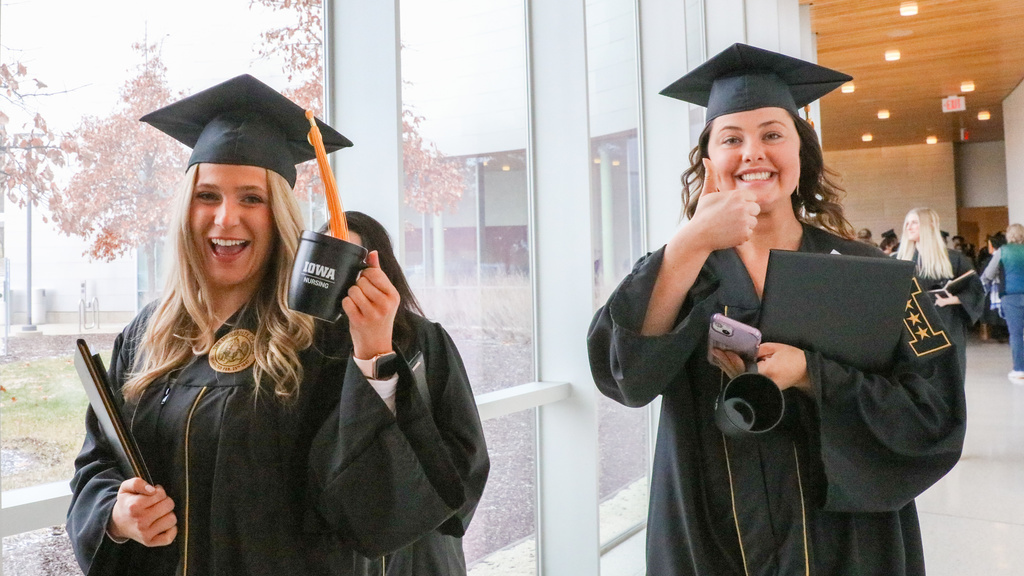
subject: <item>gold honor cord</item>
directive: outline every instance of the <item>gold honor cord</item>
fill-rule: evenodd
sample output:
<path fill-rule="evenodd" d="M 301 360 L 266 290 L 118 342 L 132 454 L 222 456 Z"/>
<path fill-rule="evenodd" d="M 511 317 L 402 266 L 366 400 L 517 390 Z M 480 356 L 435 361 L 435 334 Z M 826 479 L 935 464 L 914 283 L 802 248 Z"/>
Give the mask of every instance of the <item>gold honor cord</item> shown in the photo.
<path fill-rule="evenodd" d="M 805 576 L 810 576 L 809 554 L 805 506 L 804 499 L 804 495 L 802 487 L 802 477 L 801 477 L 799 460 L 796 443 L 794 441 L 793 446 L 798 483 L 801 507 L 801 511 L 803 534 L 803 539 L 805 563 Z"/>
<path fill-rule="evenodd" d="M 185 435 L 185 498 L 184 521 L 183 564 L 182 576 L 188 576 L 188 559 L 189 525 L 190 489 L 189 456 L 190 430 L 192 419 L 200 401 L 207 391 L 207 387 L 203 387 L 200 391 L 193 403 L 187 417 Z"/>
<path fill-rule="evenodd" d="M 324 185 L 329 217 L 330 232 L 331 236 L 345 241 L 349 241 L 349 232 L 346 219 L 337 189 L 336 181 L 328 163 L 325 149 L 321 133 L 317 125 L 312 110 L 306 110 L 305 115 L 311 126 L 308 137 L 309 142 L 314 148 L 321 179 Z"/>
<path fill-rule="evenodd" d="M 747 565 L 740 526 L 736 507 L 734 487 L 728 448 L 728 440 L 723 432 L 722 438 L 730 490 L 731 503 L 739 546 L 745 575 L 749 576 L 749 571 Z M 720 370 L 720 387 L 719 396 L 724 389 L 724 371 Z M 728 306 L 724 307 L 724 315 L 728 318 Z"/>

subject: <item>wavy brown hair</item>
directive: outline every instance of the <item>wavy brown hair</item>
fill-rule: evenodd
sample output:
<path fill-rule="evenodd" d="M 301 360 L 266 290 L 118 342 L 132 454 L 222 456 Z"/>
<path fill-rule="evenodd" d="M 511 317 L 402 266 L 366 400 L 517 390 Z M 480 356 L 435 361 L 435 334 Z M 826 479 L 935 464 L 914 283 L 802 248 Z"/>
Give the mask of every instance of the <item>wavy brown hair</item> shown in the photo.
<path fill-rule="evenodd" d="M 395 318 L 393 330 L 393 341 L 398 348 L 404 351 L 415 341 L 415 328 L 412 317 L 416 315 L 423 317 L 424 313 L 404 274 L 403 270 L 397 259 L 391 240 L 386 228 L 375 219 L 359 211 L 345 211 L 349 231 L 359 235 L 363 247 L 369 252 L 377 250 L 381 269 L 396 289 L 400 297 L 400 304 Z M 329 222 L 321 226 L 320 233 L 328 233 Z"/>
<path fill-rule="evenodd" d="M 203 273 L 201 260 L 191 236 L 189 209 L 194 193 L 198 170 L 196 165 L 191 167 L 177 197 L 169 231 L 168 246 L 172 254 L 164 294 L 149 320 L 129 379 L 122 390 L 126 398 L 137 398 L 150 385 L 165 375 L 183 367 L 196 356 L 210 353 L 219 324 L 207 295 L 210 291 Z M 267 187 L 276 236 L 264 279 L 254 297 L 246 306 L 254 308 L 257 316 L 254 352 L 256 360 L 254 370 L 257 394 L 263 375 L 271 380 L 275 397 L 290 399 L 298 394 L 303 372 L 298 353 L 312 344 L 314 321 L 307 315 L 291 311 L 286 304 L 292 266 L 302 228 L 301 212 L 288 183 L 276 173 L 267 169 Z"/>
<path fill-rule="evenodd" d="M 838 173 L 825 166 L 822 152 L 816 132 L 808 122 L 796 115 L 790 113 L 800 140 L 799 156 L 801 171 L 797 188 L 791 196 L 794 212 L 799 221 L 827 230 L 846 239 L 855 239 L 854 228 L 845 217 L 841 201 L 846 192 L 837 184 Z M 701 133 L 697 145 L 689 154 L 690 167 L 684 172 L 681 179 L 683 186 L 682 194 L 683 214 L 688 219 L 693 217 L 703 190 L 705 170 L 702 160 L 709 157 L 708 151 L 712 122 L 708 122 Z"/>

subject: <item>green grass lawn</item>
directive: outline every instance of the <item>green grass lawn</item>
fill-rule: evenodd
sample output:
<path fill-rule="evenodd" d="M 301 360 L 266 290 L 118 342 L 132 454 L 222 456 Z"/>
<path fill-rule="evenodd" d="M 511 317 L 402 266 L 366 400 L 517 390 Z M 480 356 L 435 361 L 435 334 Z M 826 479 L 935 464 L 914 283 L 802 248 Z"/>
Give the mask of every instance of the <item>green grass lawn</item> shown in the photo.
<path fill-rule="evenodd" d="M 73 364 L 72 355 L 0 365 L 0 448 L 6 453 L 1 487 L 4 491 L 38 484 L 70 479 L 73 473 L 73 460 L 81 448 L 84 435 L 84 417 L 88 401 Z M 109 360 L 110 350 L 100 353 L 106 364 Z"/>

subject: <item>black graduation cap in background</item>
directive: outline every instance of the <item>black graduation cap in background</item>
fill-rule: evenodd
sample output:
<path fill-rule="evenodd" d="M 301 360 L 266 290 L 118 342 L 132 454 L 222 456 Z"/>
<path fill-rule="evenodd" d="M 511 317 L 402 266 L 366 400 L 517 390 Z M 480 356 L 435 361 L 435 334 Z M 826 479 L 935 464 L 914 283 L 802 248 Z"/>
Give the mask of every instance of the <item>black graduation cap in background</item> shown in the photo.
<path fill-rule="evenodd" d="M 894 229 L 890 229 L 883 232 L 882 231 L 881 237 L 884 238 L 889 237 L 896 238 L 897 236 Z"/>
<path fill-rule="evenodd" d="M 851 76 L 799 59 L 740 43 L 736 43 L 705 62 L 661 91 L 660 94 L 707 107 L 706 122 L 722 115 L 768 107 L 779 107 L 796 114 L 798 109 L 814 101 L 848 81 L 853 80 Z"/>
<path fill-rule="evenodd" d="M 294 187 L 296 176 L 295 165 L 316 158 L 315 150 L 307 139 L 310 128 L 304 109 L 254 77 L 246 74 L 236 77 L 143 116 L 140 120 L 153 126 L 193 149 L 188 167 L 198 163 L 233 164 L 263 167 L 278 173 Z M 328 153 L 352 145 L 351 141 L 320 120 L 316 120 Z"/>

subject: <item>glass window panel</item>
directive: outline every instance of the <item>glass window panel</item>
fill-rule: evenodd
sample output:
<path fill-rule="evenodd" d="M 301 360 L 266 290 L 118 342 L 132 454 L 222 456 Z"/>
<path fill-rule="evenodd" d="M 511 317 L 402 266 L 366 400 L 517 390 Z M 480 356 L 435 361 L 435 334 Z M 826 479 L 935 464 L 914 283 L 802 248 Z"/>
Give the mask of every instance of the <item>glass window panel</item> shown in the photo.
<path fill-rule="evenodd" d="M 643 237 L 638 129 L 638 105 L 635 0 L 587 0 L 586 7 L 591 145 L 591 205 L 594 259 L 594 307 L 603 305 L 616 285 L 629 271 L 642 252 Z M 646 520 L 648 493 L 648 410 L 628 408 L 601 396 L 598 403 L 600 468 L 599 491 L 600 543 L 607 550 L 634 533 Z M 627 555 L 615 561 L 615 566 L 625 565 L 631 574 L 643 566 L 643 553 Z M 615 571 L 603 561 L 602 573 Z"/>
<path fill-rule="evenodd" d="M 74 339 L 79 333 L 102 355 L 108 356 L 115 334 L 161 291 L 167 201 L 180 183 L 188 153 L 183 146 L 171 145 L 163 155 L 144 154 L 148 144 L 170 140 L 136 120 L 139 116 L 159 106 L 242 73 L 250 73 L 313 109 L 319 109 L 322 90 L 320 0 L 305 0 L 283 4 L 269 0 L 179 1 L 171 3 L 142 3 L 132 0 L 31 0 L 3 6 L 0 58 L 18 83 L 20 96 L 2 104 L 9 121 L 0 129 L 5 161 L 27 159 L 21 140 L 37 140 L 50 148 L 51 157 L 24 171 L 45 177 L 34 187 L 17 179 L 0 181 L 4 198 L 1 245 L 10 265 L 8 296 L 10 329 L 0 356 L 0 447 L 3 490 L 69 479 L 82 439 L 86 399 L 70 360 Z M 321 201 L 299 188 L 306 216 L 314 226 L 323 221 Z M 267 42 L 264 33 L 284 27 L 296 27 L 299 33 L 290 41 Z M 94 22 L 97 14 L 116 14 L 116 25 L 104 27 L 102 35 L 82 22 Z M 74 143 L 82 154 L 70 154 L 60 143 Z M 65 198 L 64 213 L 54 207 L 54 197 Z M 26 336 L 30 311 L 36 335 Z M 39 201 L 30 210 L 24 199 L 33 196 Z M 312 61 L 291 58 L 298 54 L 312 54 Z M 46 22 L 46 34 L 40 34 L 39 22 Z"/>
<path fill-rule="evenodd" d="M 536 480 L 536 410 L 527 410 L 483 422 L 491 463 L 490 473 L 485 491 L 463 543 L 470 576 L 523 576 L 536 574 L 536 525 L 535 520 Z"/>
<path fill-rule="evenodd" d="M 533 306 L 529 264 L 528 195 L 526 164 L 527 125 L 524 5 L 522 0 L 403 0 L 401 10 L 405 186 L 402 208 L 401 258 L 411 284 L 427 315 L 445 326 L 459 347 L 477 394 L 533 380 L 532 330 Z"/>
<path fill-rule="evenodd" d="M 532 293 L 528 220 L 525 12 L 522 0 L 403 0 L 400 5 L 402 54 L 405 186 L 402 208 L 401 258 L 411 284 L 427 315 L 445 326 L 458 346 L 476 395 L 534 380 Z M 531 410 L 483 423 L 492 464 L 487 489 L 463 543 L 471 575 L 536 574 L 535 481 L 535 411 Z"/>

